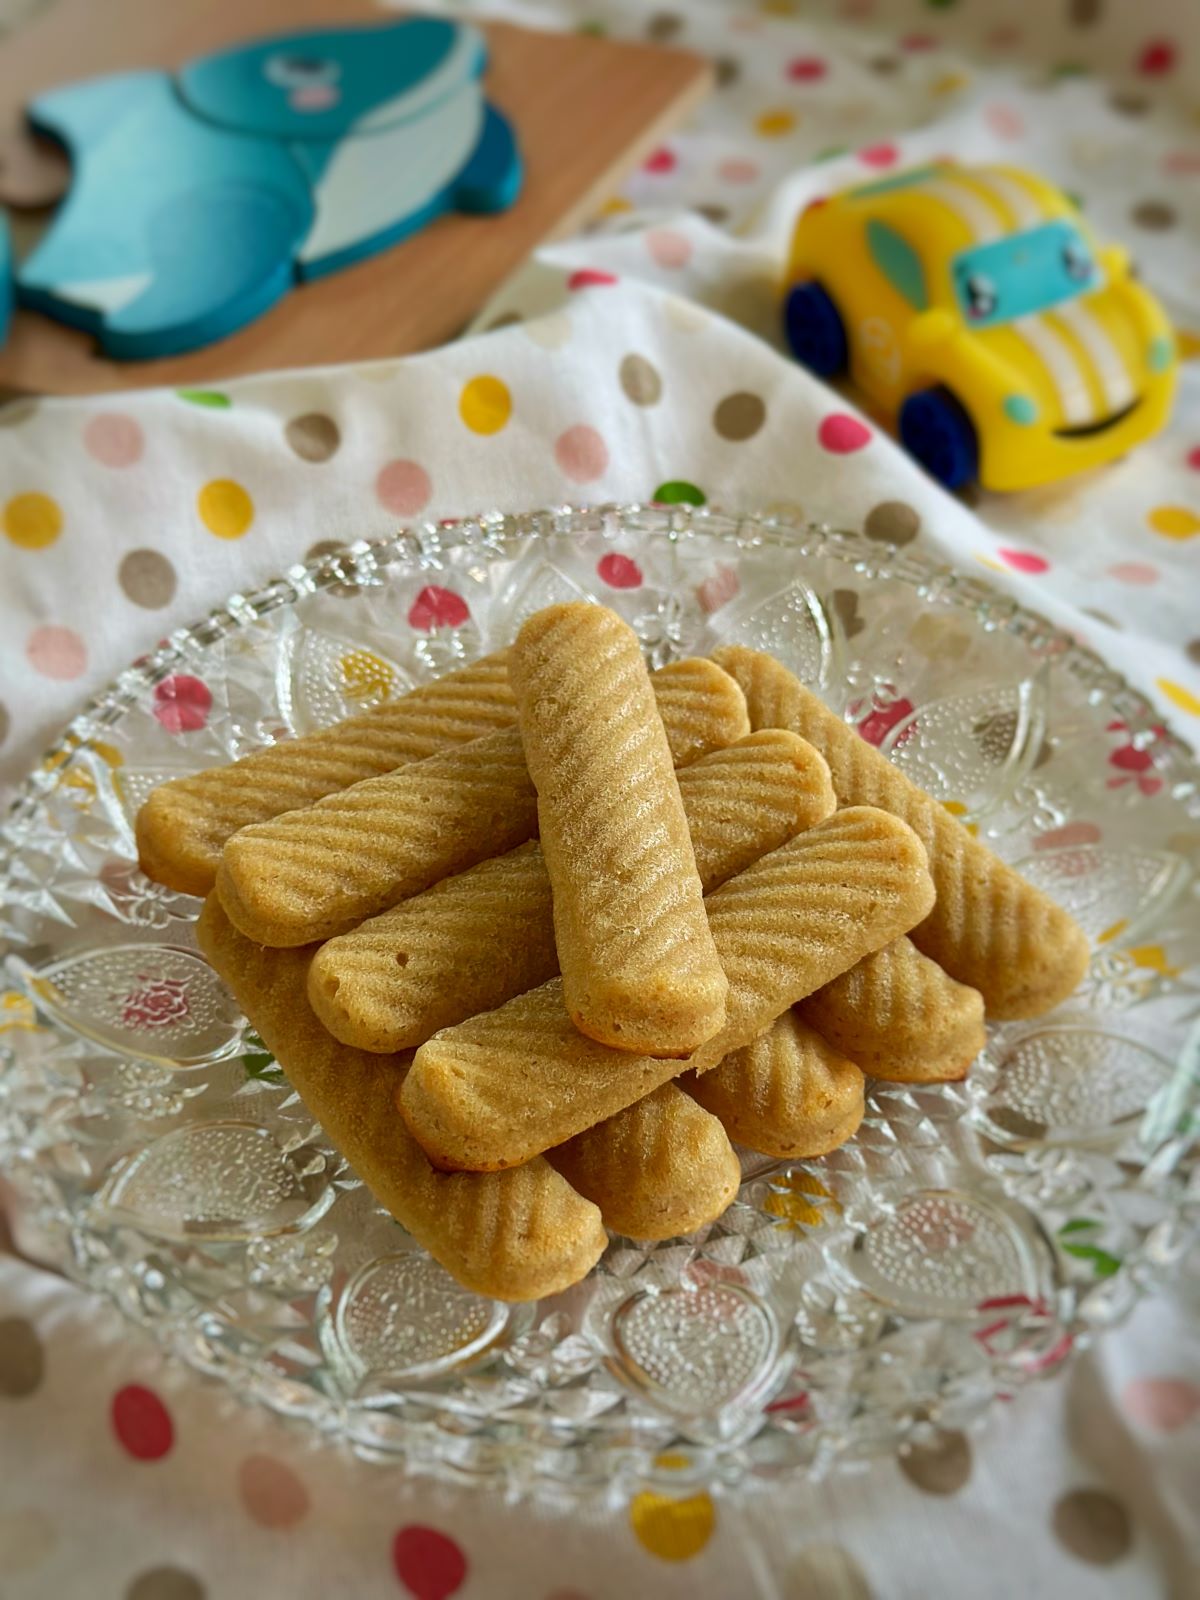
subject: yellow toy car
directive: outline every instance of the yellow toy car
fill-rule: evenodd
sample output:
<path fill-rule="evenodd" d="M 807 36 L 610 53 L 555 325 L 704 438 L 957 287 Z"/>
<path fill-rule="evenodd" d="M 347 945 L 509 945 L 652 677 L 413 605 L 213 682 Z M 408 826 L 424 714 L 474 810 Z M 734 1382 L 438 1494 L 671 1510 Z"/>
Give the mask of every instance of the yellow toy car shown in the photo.
<path fill-rule="evenodd" d="M 1068 197 L 1038 176 L 1017 168 L 939 163 L 846 190 L 806 210 L 795 225 L 783 315 L 787 340 L 799 361 L 824 378 L 847 374 L 877 408 L 896 422 L 902 443 L 936 480 L 953 489 L 975 478 L 991 490 L 1030 488 L 1115 459 L 1162 427 L 1169 414 L 1177 376 L 1172 330 L 1160 304 L 1132 275 L 1123 249 L 1097 247 Z"/>

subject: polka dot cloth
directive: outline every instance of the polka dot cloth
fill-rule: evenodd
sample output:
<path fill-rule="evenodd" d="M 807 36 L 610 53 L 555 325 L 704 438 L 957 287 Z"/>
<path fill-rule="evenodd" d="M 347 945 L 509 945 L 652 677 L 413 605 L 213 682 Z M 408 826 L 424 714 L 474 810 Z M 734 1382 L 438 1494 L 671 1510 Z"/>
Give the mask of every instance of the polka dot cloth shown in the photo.
<path fill-rule="evenodd" d="M 1049 17 L 1039 0 L 742 0 L 668 8 L 647 0 L 519 0 L 520 18 L 695 48 L 714 61 L 716 88 L 692 122 L 666 135 L 587 234 L 547 247 L 480 312 L 489 334 L 407 362 L 0 409 L 0 778 L 14 783 L 86 696 L 174 629 L 292 565 L 412 521 L 479 509 L 619 498 L 762 508 L 859 529 L 877 546 L 931 553 L 1016 594 L 1100 649 L 1188 736 L 1200 737 L 1200 632 L 1195 605 L 1200 529 L 1200 195 L 1194 107 L 1200 103 L 1200 66 L 1171 3 L 1074 0 Z M 682 1455 L 585 1517 L 535 1496 L 517 1506 L 372 1469 L 224 1399 L 80 1292 L 0 1253 L 0 1434 L 10 1459 L 31 1465 L 0 1488 L 0 1583 L 38 1599 L 89 1588 L 127 1600 L 197 1600 L 276 1591 L 285 1561 L 289 1600 L 345 1591 L 429 1600 L 596 1600 L 655 1593 L 887 1600 L 901 1592 L 1005 1600 L 1015 1592 L 1128 1598 L 1198 1589 L 1185 1557 L 1200 1420 L 1200 1350 L 1192 1320 L 1164 1300 L 1147 1306 L 1029 1404 L 1000 1408 L 983 1436 L 922 1421 L 902 1455 L 808 1493 L 767 1485 L 748 1499 L 698 1481 Z M 1124 243 L 1177 314 L 1181 396 L 1170 429 L 1111 471 L 1019 496 L 943 496 L 893 446 L 884 423 L 779 357 L 778 283 L 793 217 L 842 186 L 947 154 L 1041 166 L 1075 195 L 1101 235 Z M 196 665 L 157 684 L 151 705 L 167 758 L 204 740 L 216 688 Z M 406 594 L 400 625 L 428 637 L 471 620 L 468 597 L 442 576 Z M 911 642 L 915 657 L 952 669 L 970 647 L 954 620 L 932 614 Z M 633 546 L 598 561 L 596 582 L 629 595 L 653 580 Z M 709 613 L 737 599 L 737 571 L 717 562 L 696 593 Z M 865 626 L 856 593 L 834 589 L 828 599 L 851 641 Z M 1043 850 L 1097 842 L 1081 818 L 1038 839 Z M 1136 787 L 1140 754 L 1114 737 L 1111 772 Z M 479 14 L 505 15 L 505 0 L 479 0 Z M 878 738 L 906 703 L 879 712 Z"/>

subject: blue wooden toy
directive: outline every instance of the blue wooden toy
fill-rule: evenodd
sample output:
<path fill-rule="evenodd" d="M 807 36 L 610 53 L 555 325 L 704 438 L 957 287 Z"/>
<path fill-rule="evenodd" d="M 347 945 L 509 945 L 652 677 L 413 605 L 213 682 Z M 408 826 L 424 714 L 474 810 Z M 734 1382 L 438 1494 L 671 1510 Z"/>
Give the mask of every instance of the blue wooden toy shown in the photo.
<path fill-rule="evenodd" d="M 510 123 L 485 101 L 479 81 L 487 60 L 483 40 L 474 28 L 437 19 L 414 18 L 374 27 L 330 29 L 260 40 L 197 60 L 177 74 L 138 72 L 95 79 L 42 95 L 28 110 L 33 127 L 63 143 L 72 159 L 72 186 L 44 240 L 15 273 L 16 298 L 60 321 L 90 331 L 110 356 L 134 360 L 178 354 L 223 337 L 260 315 L 297 280 L 316 278 L 386 248 L 446 211 L 492 212 L 511 206 L 521 188 L 521 161 Z"/>

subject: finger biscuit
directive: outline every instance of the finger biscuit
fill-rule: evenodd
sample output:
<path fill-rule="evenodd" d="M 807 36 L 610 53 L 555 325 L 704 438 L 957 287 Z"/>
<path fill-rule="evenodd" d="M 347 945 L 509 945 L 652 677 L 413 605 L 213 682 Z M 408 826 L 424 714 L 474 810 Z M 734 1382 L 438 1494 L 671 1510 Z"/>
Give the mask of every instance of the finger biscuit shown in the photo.
<path fill-rule="evenodd" d="M 529 840 L 537 830 L 536 801 L 517 730 L 512 727 L 326 796 L 305 809 L 289 812 L 243 829 L 227 843 L 218 873 L 217 890 L 234 924 L 248 936 L 271 946 L 293 946 L 330 938 L 444 878 Z M 733 723 L 731 698 L 711 676 L 684 662 L 662 669 L 654 681 L 676 691 L 685 679 L 696 693 L 673 692 L 667 715 L 680 718 L 684 748 L 698 750 L 706 706 L 712 706 L 710 729 L 715 745 Z"/>
<path fill-rule="evenodd" d="M 952 977 L 982 993 L 987 1013 L 998 1020 L 1033 1018 L 1051 1010 L 1075 990 L 1088 966 L 1089 948 L 1085 935 L 1069 914 L 1004 863 L 770 656 L 737 645 L 715 651 L 714 658 L 742 684 L 755 727 L 788 727 L 813 743 L 829 762 L 838 799 L 845 805 L 877 805 L 903 818 L 917 831 L 927 848 L 938 897 L 932 912 L 912 933 L 913 942 Z"/>
<path fill-rule="evenodd" d="M 845 1143 L 857 1130 L 864 1112 L 864 1073 L 789 1009 L 753 1042 L 727 1055 L 714 1070 L 682 1079 L 682 1087 L 721 1122 L 730 1138 L 752 1150 L 778 1158 L 803 1158 L 823 1155 Z"/>
<path fill-rule="evenodd" d="M 737 1195 L 742 1170 L 720 1121 L 670 1082 L 623 1111 L 549 1152 L 547 1158 L 581 1195 L 598 1205 L 606 1227 L 635 1239 L 656 1240 L 692 1233 L 720 1215 Z"/>
<path fill-rule="evenodd" d="M 535 788 L 541 845 L 553 892 L 553 916 L 566 1006 L 577 1027 L 593 1039 L 636 1053 L 683 1057 L 715 1034 L 723 1023 L 727 986 L 705 918 L 702 890 L 673 765 L 638 638 L 614 612 L 587 602 L 546 607 L 524 623 L 510 651 L 510 670 L 522 742 Z"/>
<path fill-rule="evenodd" d="M 305 989 L 309 950 L 268 950 L 237 933 L 214 895 L 208 897 L 196 927 L 200 948 L 228 987 L 314 1118 L 378 1200 L 458 1281 L 476 1292 L 506 1300 L 534 1300 L 560 1291 L 583 1277 L 603 1252 L 607 1241 L 599 1212 L 543 1160 L 514 1171 L 489 1175 L 437 1173 L 397 1116 L 395 1101 L 408 1063 L 404 1057 L 369 1055 L 337 1043 L 326 1033 L 307 1004 Z"/>
<path fill-rule="evenodd" d="M 539 845 L 531 843 L 444 880 L 319 948 L 309 971 L 309 996 L 315 1010 L 335 1037 L 367 1050 L 388 1051 L 418 1046 L 439 1029 L 489 1010 L 551 978 L 558 970 L 550 885 Z M 706 892 L 833 811 L 835 803 L 826 765 L 810 745 L 783 730 L 768 730 L 706 755 L 678 775 L 700 879 Z"/>
<path fill-rule="evenodd" d="M 149 877 L 183 893 L 205 895 L 213 887 L 224 843 L 240 828 L 315 802 L 324 795 L 515 724 L 515 707 L 507 676 L 507 651 L 482 659 L 386 703 L 316 733 L 253 752 L 235 762 L 168 781 L 154 790 L 140 809 L 135 824 L 140 867 Z"/>
<path fill-rule="evenodd" d="M 986 1042 L 983 999 L 977 991 L 954 980 L 904 937 L 870 956 L 799 1004 L 798 1014 L 834 1046 L 853 1058 L 869 1076 L 897 1082 L 919 1083 L 961 1080 Z"/>
<path fill-rule="evenodd" d="M 926 916 L 934 897 L 923 845 L 906 823 L 873 808 L 852 808 L 837 813 L 747 868 L 707 898 L 709 925 L 730 986 L 725 1027 L 690 1057 L 678 1062 L 616 1051 L 578 1033 L 565 1010 L 560 980 L 553 980 L 491 1012 L 438 1033 L 419 1049 L 401 1096 L 401 1108 L 413 1133 L 439 1167 L 487 1170 L 518 1164 L 613 1115 L 684 1070 L 708 1071 L 732 1051 L 752 1042 L 782 1012 Z"/>

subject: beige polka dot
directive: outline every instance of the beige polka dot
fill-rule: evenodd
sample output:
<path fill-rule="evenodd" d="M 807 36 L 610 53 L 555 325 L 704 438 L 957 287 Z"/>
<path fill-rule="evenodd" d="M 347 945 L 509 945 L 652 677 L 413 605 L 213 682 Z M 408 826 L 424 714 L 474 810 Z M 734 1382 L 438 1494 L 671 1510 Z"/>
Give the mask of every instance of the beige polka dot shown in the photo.
<path fill-rule="evenodd" d="M 859 598 L 856 591 L 848 589 L 837 589 L 832 592 L 831 601 L 833 611 L 841 623 L 847 639 L 851 639 L 864 630 L 866 625 L 859 614 Z"/>
<path fill-rule="evenodd" d="M 924 611 L 914 622 L 909 632 L 909 643 L 928 659 L 937 659 L 953 662 L 962 658 L 970 647 L 970 637 L 952 617 Z"/>
<path fill-rule="evenodd" d="M 522 332 L 535 344 L 544 349 L 551 350 L 562 348 L 570 339 L 572 330 L 571 318 L 564 312 L 551 312 L 521 324 Z"/>
<path fill-rule="evenodd" d="M 927 1493 L 947 1496 L 960 1490 L 969 1480 L 972 1464 L 970 1442 L 962 1432 L 948 1430 L 929 1443 L 915 1444 L 899 1455 L 899 1468 L 916 1487 Z"/>
<path fill-rule="evenodd" d="M 1132 219 L 1139 227 L 1151 231 L 1166 231 L 1174 227 L 1178 219 L 1177 214 L 1173 206 L 1162 200 L 1150 199 L 1139 203 L 1132 209 Z"/>
<path fill-rule="evenodd" d="M 333 418 L 323 413 L 307 413 L 290 419 L 285 428 L 285 437 L 292 451 L 302 460 L 312 463 L 322 463 L 329 460 L 336 454 L 341 442 L 340 430 Z"/>
<path fill-rule="evenodd" d="M 1147 96 L 1133 91 L 1122 91 L 1112 93 L 1109 100 L 1110 107 L 1122 114 L 1132 117 L 1144 116 L 1150 109 L 1151 102 Z"/>
<path fill-rule="evenodd" d="M 315 542 L 306 552 L 304 559 L 306 563 L 314 561 L 324 556 L 345 551 L 347 547 L 345 543 L 337 540 L 326 539 Z M 338 598 L 352 598 L 359 592 L 359 585 L 352 583 L 335 582 L 324 591 Z"/>
<path fill-rule="evenodd" d="M 53 1523 L 46 1513 L 36 1508 L 28 1507 L 0 1513 L 0 1571 L 6 1577 L 19 1575 L 33 1570 L 42 1564 L 52 1552 L 57 1542 L 57 1534 Z"/>
<path fill-rule="evenodd" d="M 645 357 L 635 353 L 625 355 L 620 365 L 619 379 L 622 390 L 628 399 L 637 405 L 648 407 L 657 404 L 662 394 L 662 380 L 655 366 Z"/>
<path fill-rule="evenodd" d="M 0 747 L 4 744 L 7 739 L 11 726 L 11 718 L 7 707 L 0 701 Z"/>
<path fill-rule="evenodd" d="M 509 310 L 499 314 L 486 325 L 485 331 L 496 331 L 520 324 L 523 319 L 517 311 Z"/>
<path fill-rule="evenodd" d="M 45 1360 L 42 1343 L 32 1324 L 24 1317 L 11 1317 L 0 1320 L 0 1397 L 15 1399 L 27 1397 L 37 1390 L 43 1380 Z"/>
<path fill-rule="evenodd" d="M 855 1558 L 843 1547 L 829 1543 L 814 1543 L 802 1547 L 790 1568 L 788 1576 L 787 1600 L 873 1600 L 870 1584 Z"/>
<path fill-rule="evenodd" d="M 1189 660 L 1195 664 L 1200 665 L 1200 637 L 1190 641 L 1185 648 L 1185 652 Z"/>
<path fill-rule="evenodd" d="M 881 76 L 890 76 L 900 70 L 902 64 L 898 58 L 887 55 L 883 55 L 874 58 L 868 63 L 870 70 Z"/>
<path fill-rule="evenodd" d="M 657 12 L 652 15 L 646 24 L 646 33 L 649 38 L 662 42 L 675 37 L 683 28 L 683 18 L 675 12 Z"/>
<path fill-rule="evenodd" d="M 1119 1560 L 1128 1553 L 1132 1543 L 1132 1531 L 1129 1516 L 1124 1506 L 1108 1492 L 1094 1489 L 1077 1489 L 1061 1497 L 1054 1507 L 1052 1524 L 1055 1537 L 1073 1556 L 1092 1565 L 1109 1565 Z"/>
<path fill-rule="evenodd" d="M 713 416 L 713 425 L 717 433 L 726 440 L 740 442 L 752 437 L 761 429 L 766 418 L 766 406 L 759 395 L 745 391 L 739 391 L 724 397 L 715 408 Z"/>
<path fill-rule="evenodd" d="M 1100 19 L 1103 9 L 1103 0 L 1070 0 L 1068 12 L 1070 22 L 1079 27 L 1087 27 L 1092 25 Z"/>
<path fill-rule="evenodd" d="M 717 87 L 728 87 L 737 82 L 741 75 L 741 66 L 737 59 L 727 56 L 716 58 L 714 63 Z"/>
<path fill-rule="evenodd" d="M 287 1528 L 303 1520 L 311 1507 L 308 1492 L 300 1478 L 285 1464 L 265 1455 L 254 1455 L 243 1460 L 238 1469 L 238 1488 L 243 1505 L 253 1521 L 266 1528 Z"/>
<path fill-rule="evenodd" d="M 697 205 L 692 208 L 696 213 L 715 225 L 720 225 L 728 221 L 730 214 L 728 208 L 720 205 L 706 203 Z"/>
<path fill-rule="evenodd" d="M 38 409 L 38 401 L 30 399 L 22 398 L 10 400 L 0 393 L 0 427 L 16 427 L 22 425 L 33 417 Z"/>
<path fill-rule="evenodd" d="M 179 1568 L 171 1566 L 163 1566 L 145 1571 L 133 1579 L 126 1591 L 126 1600 L 204 1600 L 205 1592 L 203 1584 L 193 1575 Z"/>
<path fill-rule="evenodd" d="M 870 539 L 899 546 L 906 545 L 916 538 L 920 528 L 920 517 L 916 510 L 905 502 L 890 500 L 878 504 L 868 513 L 864 523 L 864 532 Z"/>
<path fill-rule="evenodd" d="M 156 550 L 141 549 L 129 553 L 123 558 L 118 570 L 118 581 L 125 595 L 135 604 L 147 609 L 159 609 L 169 604 L 176 591 L 177 579 L 174 567 L 168 558 Z"/>

